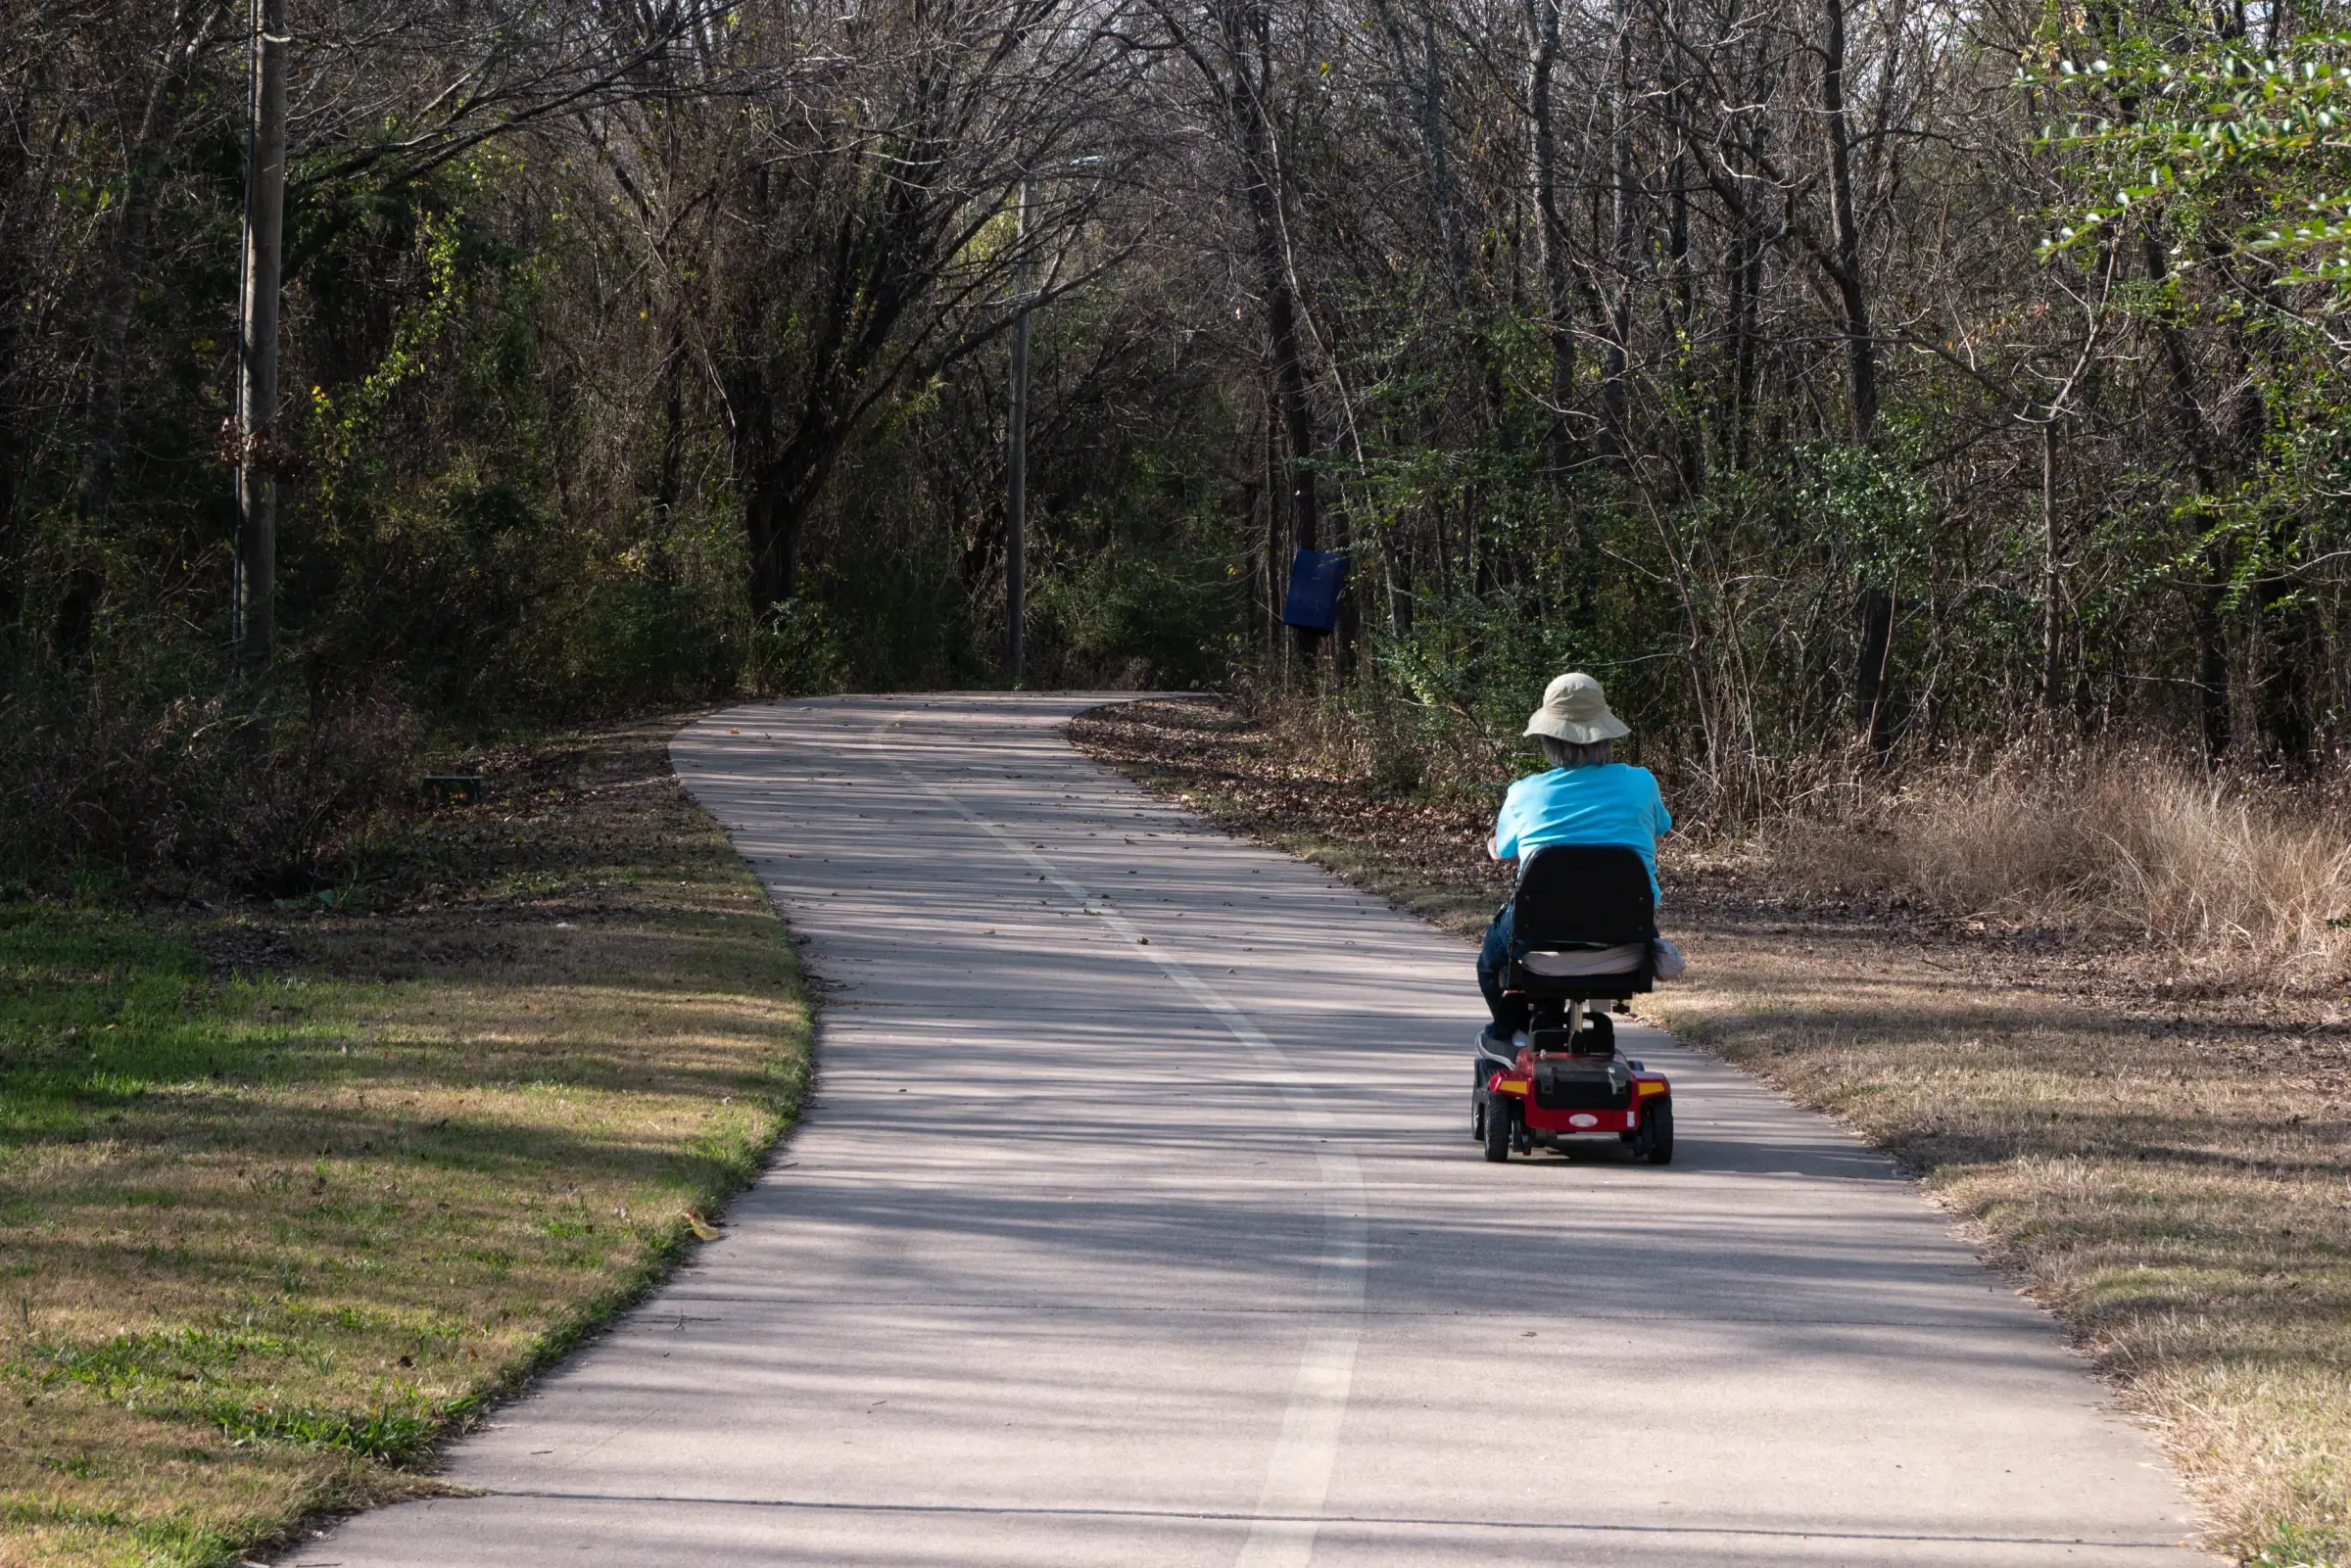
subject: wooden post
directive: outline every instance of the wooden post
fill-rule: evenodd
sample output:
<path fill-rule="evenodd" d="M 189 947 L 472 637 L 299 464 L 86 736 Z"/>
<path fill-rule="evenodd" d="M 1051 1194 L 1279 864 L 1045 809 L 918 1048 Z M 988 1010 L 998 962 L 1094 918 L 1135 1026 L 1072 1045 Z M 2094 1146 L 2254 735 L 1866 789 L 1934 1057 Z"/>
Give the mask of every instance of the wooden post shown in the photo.
<path fill-rule="evenodd" d="M 255 0 L 252 86 L 239 359 L 237 494 L 239 520 L 236 554 L 236 656 L 240 666 L 259 669 L 270 662 L 274 643 L 275 487 L 278 331 L 287 129 L 286 87 L 290 44 L 285 0 Z"/>
<path fill-rule="evenodd" d="M 1025 249 L 1028 240 L 1031 189 L 1025 182 L 1019 208 L 1018 242 L 1024 248 L 1016 267 L 1015 288 L 1021 305 L 1012 325 L 1007 446 L 1008 501 L 1006 527 L 1006 662 L 1010 685 L 1017 689 L 1024 684 L 1025 623 L 1026 429 L 1029 396 L 1032 274 Z"/>

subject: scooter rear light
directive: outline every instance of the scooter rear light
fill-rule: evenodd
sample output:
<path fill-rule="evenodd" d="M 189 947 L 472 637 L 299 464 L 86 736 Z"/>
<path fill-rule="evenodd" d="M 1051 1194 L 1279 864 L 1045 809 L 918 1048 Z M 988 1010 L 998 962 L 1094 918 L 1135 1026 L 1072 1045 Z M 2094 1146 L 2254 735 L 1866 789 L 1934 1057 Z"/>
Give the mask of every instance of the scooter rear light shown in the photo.
<path fill-rule="evenodd" d="M 1669 1087 L 1667 1083 L 1662 1081 L 1638 1081 L 1635 1086 L 1636 1096 L 1649 1096 L 1666 1093 Z"/>

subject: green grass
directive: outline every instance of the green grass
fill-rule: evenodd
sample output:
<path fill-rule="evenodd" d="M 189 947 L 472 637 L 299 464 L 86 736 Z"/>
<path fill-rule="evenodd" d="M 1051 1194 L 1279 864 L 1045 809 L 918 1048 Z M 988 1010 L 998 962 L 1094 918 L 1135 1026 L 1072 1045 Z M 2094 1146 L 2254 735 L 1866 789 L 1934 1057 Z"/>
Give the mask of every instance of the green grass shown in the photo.
<path fill-rule="evenodd" d="M 428 1460 L 436 1440 L 578 1344 L 695 1244 L 689 1225 L 750 1178 L 797 1108 L 810 1022 L 789 939 L 721 832 L 667 777 L 661 725 L 489 757 L 490 802 L 408 825 L 388 847 L 377 883 L 333 906 L 187 918 L 52 901 L 0 904 L 0 1564 L 224 1563 L 276 1538 L 304 1515 L 433 1490 Z"/>
<path fill-rule="evenodd" d="M 205 972 L 201 956 L 189 944 L 120 920 L 26 902 L 0 909 L 0 1139 L 81 1138 L 160 1084 L 208 1078 L 251 1057 L 251 1022 L 243 1006 L 219 1006 L 201 996 Z"/>
<path fill-rule="evenodd" d="M 2246 1559 L 2246 1568 L 2335 1568 L 2351 1559 L 2351 1530 L 2337 1529 L 2312 1530 L 2287 1526 Z"/>

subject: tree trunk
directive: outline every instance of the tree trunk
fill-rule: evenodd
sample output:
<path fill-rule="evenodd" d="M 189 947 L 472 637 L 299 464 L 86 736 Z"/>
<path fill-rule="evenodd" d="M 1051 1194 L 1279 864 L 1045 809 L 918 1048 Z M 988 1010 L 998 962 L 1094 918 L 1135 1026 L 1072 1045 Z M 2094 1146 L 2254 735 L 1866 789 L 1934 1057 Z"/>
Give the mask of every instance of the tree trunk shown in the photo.
<path fill-rule="evenodd" d="M 685 453 L 688 436 L 685 386 L 689 357 L 684 319 L 684 301 L 674 298 L 668 302 L 671 319 L 663 370 L 664 385 L 661 443 L 655 477 L 654 500 L 656 513 L 665 532 L 658 546 L 666 557 L 669 520 L 682 501 Z"/>
<path fill-rule="evenodd" d="M 1861 244 L 1850 164 L 1851 135 L 1846 90 L 1847 51 L 1845 0 L 1826 0 L 1827 30 L 1822 78 L 1822 108 L 1827 144 L 1836 261 L 1832 275 L 1844 315 L 1852 436 L 1857 443 L 1868 446 L 1876 441 L 1879 400 L 1873 331 L 1862 274 Z"/>
<path fill-rule="evenodd" d="M 1733 344 L 1731 436 L 1732 460 L 1734 468 L 1744 473 L 1752 465 L 1752 430 L 1757 374 L 1760 291 L 1764 245 L 1751 218 L 1743 214 L 1735 233 L 1730 278 Z"/>
<path fill-rule="evenodd" d="M 1687 185 L 1688 169 L 1687 152 L 1678 149 L 1670 166 L 1671 189 L 1668 215 L 1668 246 L 1673 274 L 1673 306 L 1677 340 L 1684 346 L 1678 356 L 1681 362 L 1680 406 L 1676 413 L 1678 458 L 1677 485 L 1680 499 L 1694 499 L 1703 493 L 1705 464 L 1702 411 L 1703 396 L 1697 356 L 1691 347 L 1696 341 L 1695 292 L 1690 254 L 1690 210 Z"/>
<path fill-rule="evenodd" d="M 1611 178 L 1613 244 L 1613 297 L 1607 305 L 1601 398 L 1601 446 L 1604 455 L 1621 459 L 1630 452 L 1628 377 L 1631 323 L 1632 277 L 1637 248 L 1638 207 L 1635 191 L 1633 118 L 1633 50 L 1632 14 L 1628 0 L 1619 0 L 1617 12 L 1616 69 L 1610 96 Z"/>
<path fill-rule="evenodd" d="M 242 302 L 240 311 L 237 499 L 239 522 L 236 549 L 236 657 L 241 666 L 257 670 L 269 664 L 274 648 L 276 494 L 279 317 L 287 140 L 286 104 L 288 54 L 286 0 L 262 0 L 257 9 Z"/>
<path fill-rule="evenodd" d="M 1277 255 L 1269 261 L 1269 325 L 1288 458 L 1287 493 L 1291 505 L 1292 543 L 1300 549 L 1320 548 L 1319 493 L 1314 464 L 1317 452 L 1311 403 L 1300 350 L 1294 303 Z"/>
<path fill-rule="evenodd" d="M 27 550 L 17 507 L 20 458 L 19 447 L 9 410 L 0 410 L 0 650 L 5 650 L 22 624 Z M 0 335 L 0 355 L 6 355 L 11 347 L 5 335 Z"/>
<path fill-rule="evenodd" d="M 1856 672 L 1856 717 L 1864 736 L 1873 751 L 1882 751 L 1891 741 L 1893 695 L 1890 673 L 1894 600 L 1890 590 L 1872 586 L 1863 590 L 1860 600 L 1861 649 Z"/>
<path fill-rule="evenodd" d="M 1558 150 L 1553 102 L 1553 82 L 1559 51 L 1559 8 L 1557 0 L 1527 0 L 1531 45 L 1528 75 L 1531 127 L 1530 168 L 1539 271 L 1544 289 L 1545 336 L 1549 353 L 1549 417 L 1547 429 L 1547 456 L 1556 473 L 1573 466 L 1573 443 L 1566 416 L 1574 394 L 1575 359 L 1574 341 L 1569 324 L 1572 309 L 1564 227 L 1558 202 Z"/>
<path fill-rule="evenodd" d="M 0 654 L 5 654 L 22 630 L 30 542 L 19 509 L 19 488 L 23 451 L 15 402 L 0 397 Z M 16 366 L 29 261 L 5 242 L 0 242 L 0 366 Z M 0 212 L 17 212 L 27 182 L 26 129 L 10 104 L 0 103 Z M 6 371 L 0 371 L 0 386 L 5 386 Z"/>
<path fill-rule="evenodd" d="M 763 620 L 771 618 L 796 594 L 799 546 L 807 516 L 824 490 L 841 447 L 840 433 L 819 430 L 798 435 L 773 460 L 763 465 L 744 506 L 749 558 L 749 587 L 755 613 Z"/>
<path fill-rule="evenodd" d="M 137 300 L 147 239 L 162 195 L 164 166 L 173 144 L 173 134 L 187 77 L 202 57 L 226 8 L 225 0 L 177 0 L 165 53 L 144 104 L 125 171 L 123 200 L 116 229 L 110 267 L 98 290 L 92 336 L 91 374 L 84 449 L 77 489 L 77 510 L 85 520 L 102 520 L 110 509 L 120 465 L 128 334 Z"/>
<path fill-rule="evenodd" d="M 2057 409 L 2050 408 L 2042 424 L 2040 507 L 2041 519 L 2041 667 L 2039 693 L 2044 721 L 2053 734 L 2057 712 L 2062 704 L 2063 681 L 2060 637 L 2060 551 L 2056 506 L 2058 453 Z"/>
<path fill-rule="evenodd" d="M 2171 300 L 2168 257 L 2162 235 L 2151 226 L 2142 236 L 2142 253 L 2148 275 L 2159 294 L 2156 320 L 2169 377 L 2172 412 L 2187 455 L 2194 488 L 2200 499 L 2217 494 L 2213 436 L 2198 400 L 2193 359 Z M 2231 737 L 2230 682 L 2222 610 L 2227 577 L 2226 564 L 2207 554 L 2203 563 L 2206 581 L 2192 590 L 2192 622 L 2196 644 L 2201 726 L 2207 757 L 2216 760 L 2228 751 Z"/>
<path fill-rule="evenodd" d="M 1280 416 L 1278 401 L 1269 374 L 1266 389 L 1266 415 L 1262 432 L 1262 473 L 1265 506 L 1263 542 L 1268 597 L 1267 651 L 1270 666 L 1278 659 L 1287 569 L 1287 554 L 1282 548 L 1284 488 L 1280 481 Z"/>
<path fill-rule="evenodd" d="M 2265 582 L 2259 594 L 2261 617 L 2272 657 L 2260 683 L 2259 720 L 2266 751 L 2274 761 L 2299 769 L 2314 760 L 2315 730 L 2310 677 L 2317 662 L 2313 653 L 2324 644 L 2308 604 L 2292 602 L 2293 584 L 2282 581 Z"/>
<path fill-rule="evenodd" d="M 1730 272 L 1733 340 L 1732 460 L 1735 468 L 1744 473 L 1752 465 L 1752 439 L 1759 366 L 1760 311 L 1767 242 L 1762 223 L 1751 205 L 1742 205 L 1736 212 Z M 1758 115 L 1751 136 L 1746 144 L 1751 164 L 1759 164 L 1768 149 L 1768 126 Z M 1775 75 L 1767 75 L 1753 95 L 1759 105 L 1768 104 L 1777 84 Z M 1761 54 L 1769 45 L 1758 41 L 1758 70 L 1769 70 Z"/>
<path fill-rule="evenodd" d="M 1847 43 L 1845 0 L 1827 0 L 1821 98 L 1828 156 L 1836 264 L 1829 269 L 1841 305 L 1847 352 L 1851 438 L 1862 447 L 1875 446 L 1879 406 L 1874 336 L 1862 273 L 1860 232 L 1851 172 L 1851 137 L 1847 93 Z M 1861 612 L 1862 626 L 1856 683 L 1864 739 L 1873 752 L 1882 753 L 1893 743 L 1893 717 L 1896 704 L 1892 672 L 1892 641 L 1895 608 L 1890 589 L 1874 586 L 1864 590 Z"/>
<path fill-rule="evenodd" d="M 1005 670 L 1009 684 L 1017 689 L 1024 682 L 1026 612 L 1027 460 L 1030 385 L 1031 311 L 1024 307 L 1014 319 L 1010 348 L 1005 467 L 1007 490 L 1005 533 Z M 1017 286 L 1026 298 L 1030 283 L 1024 274 Z"/>
<path fill-rule="evenodd" d="M 1423 11 L 1419 63 L 1415 65 L 1412 49 L 1388 0 L 1375 0 L 1400 83 L 1414 94 L 1413 112 L 1424 156 L 1424 174 L 1430 206 L 1438 227 L 1449 291 L 1457 310 L 1466 306 L 1469 266 L 1454 193 L 1443 121 L 1443 79 L 1435 37 L 1433 15 Z"/>
<path fill-rule="evenodd" d="M 2228 753 L 2232 739 L 2228 654 L 2223 609 L 2226 592 L 2217 585 L 2206 585 L 2194 595 L 2192 616 L 2197 649 L 2198 684 L 2201 691 L 2201 721 L 2207 757 L 2216 761 Z"/>
<path fill-rule="evenodd" d="M 1421 8 L 1417 62 L 1388 0 L 1376 0 L 1400 82 L 1414 94 L 1412 112 L 1423 152 L 1423 167 L 1429 205 L 1436 220 L 1450 305 L 1479 369 L 1483 410 L 1489 431 L 1501 425 L 1507 396 L 1502 371 L 1487 338 L 1469 319 L 1476 290 L 1448 148 L 1444 111 L 1445 77 L 1432 10 Z"/>
<path fill-rule="evenodd" d="M 2305 601 L 2296 601 L 2295 583 L 2283 574 L 2295 556 L 2292 523 L 2271 522 L 2265 526 L 2267 566 L 2256 594 L 2256 676 L 2251 714 L 2264 759 L 2298 768 L 2310 760 L 2315 729 L 2311 688 L 2313 638 Z M 2266 309 L 2231 321 L 2230 334 L 2237 388 L 2229 466 L 2239 473 L 2254 469 L 2268 444 L 2276 416 L 2268 392 L 2270 377 L 2262 363 L 2272 346 L 2290 354 L 2279 342 L 2276 318 L 2285 314 L 2286 302 L 2272 276 L 2263 277 L 2254 292 Z"/>
<path fill-rule="evenodd" d="M 1290 273 L 1282 248 L 1279 180 L 1261 83 L 1271 82 L 1270 43 L 1261 19 L 1257 41 L 1263 76 L 1254 80 L 1236 50 L 1236 79 L 1230 96 L 1237 116 L 1248 183 L 1254 244 L 1268 303 L 1268 329 L 1276 403 L 1286 437 L 1289 464 L 1287 485 L 1294 547 L 1304 549 L 1320 548 L 1315 432 Z M 1319 635 L 1305 629 L 1295 630 L 1300 654 L 1312 658 Z"/>
<path fill-rule="evenodd" d="M 1382 551 L 1390 638 L 1400 640 L 1413 633 L 1415 621 L 1413 560 L 1391 547 Z"/>

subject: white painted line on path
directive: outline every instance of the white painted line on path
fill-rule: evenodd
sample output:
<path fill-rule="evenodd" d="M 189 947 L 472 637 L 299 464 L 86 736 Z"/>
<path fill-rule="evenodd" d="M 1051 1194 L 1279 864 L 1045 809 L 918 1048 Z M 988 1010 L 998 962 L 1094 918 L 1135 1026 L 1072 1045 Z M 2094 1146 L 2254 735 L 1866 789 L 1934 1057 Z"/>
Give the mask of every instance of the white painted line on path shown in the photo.
<path fill-rule="evenodd" d="M 1106 899 L 1072 879 L 1027 842 L 972 811 L 958 796 L 898 764 L 900 776 L 995 839 L 1150 960 L 1192 1002 L 1215 1018 L 1271 1078 L 1295 1124 L 1313 1139 L 1323 1191 L 1323 1244 L 1316 1289 L 1316 1311 L 1247 1539 L 1235 1568 L 1304 1568 L 1310 1562 L 1333 1469 L 1361 1334 L 1367 1261 L 1367 1209 L 1359 1164 L 1354 1154 L 1327 1141 L 1340 1130 L 1303 1073 L 1242 1012 L 1162 947 L 1156 947 Z"/>

